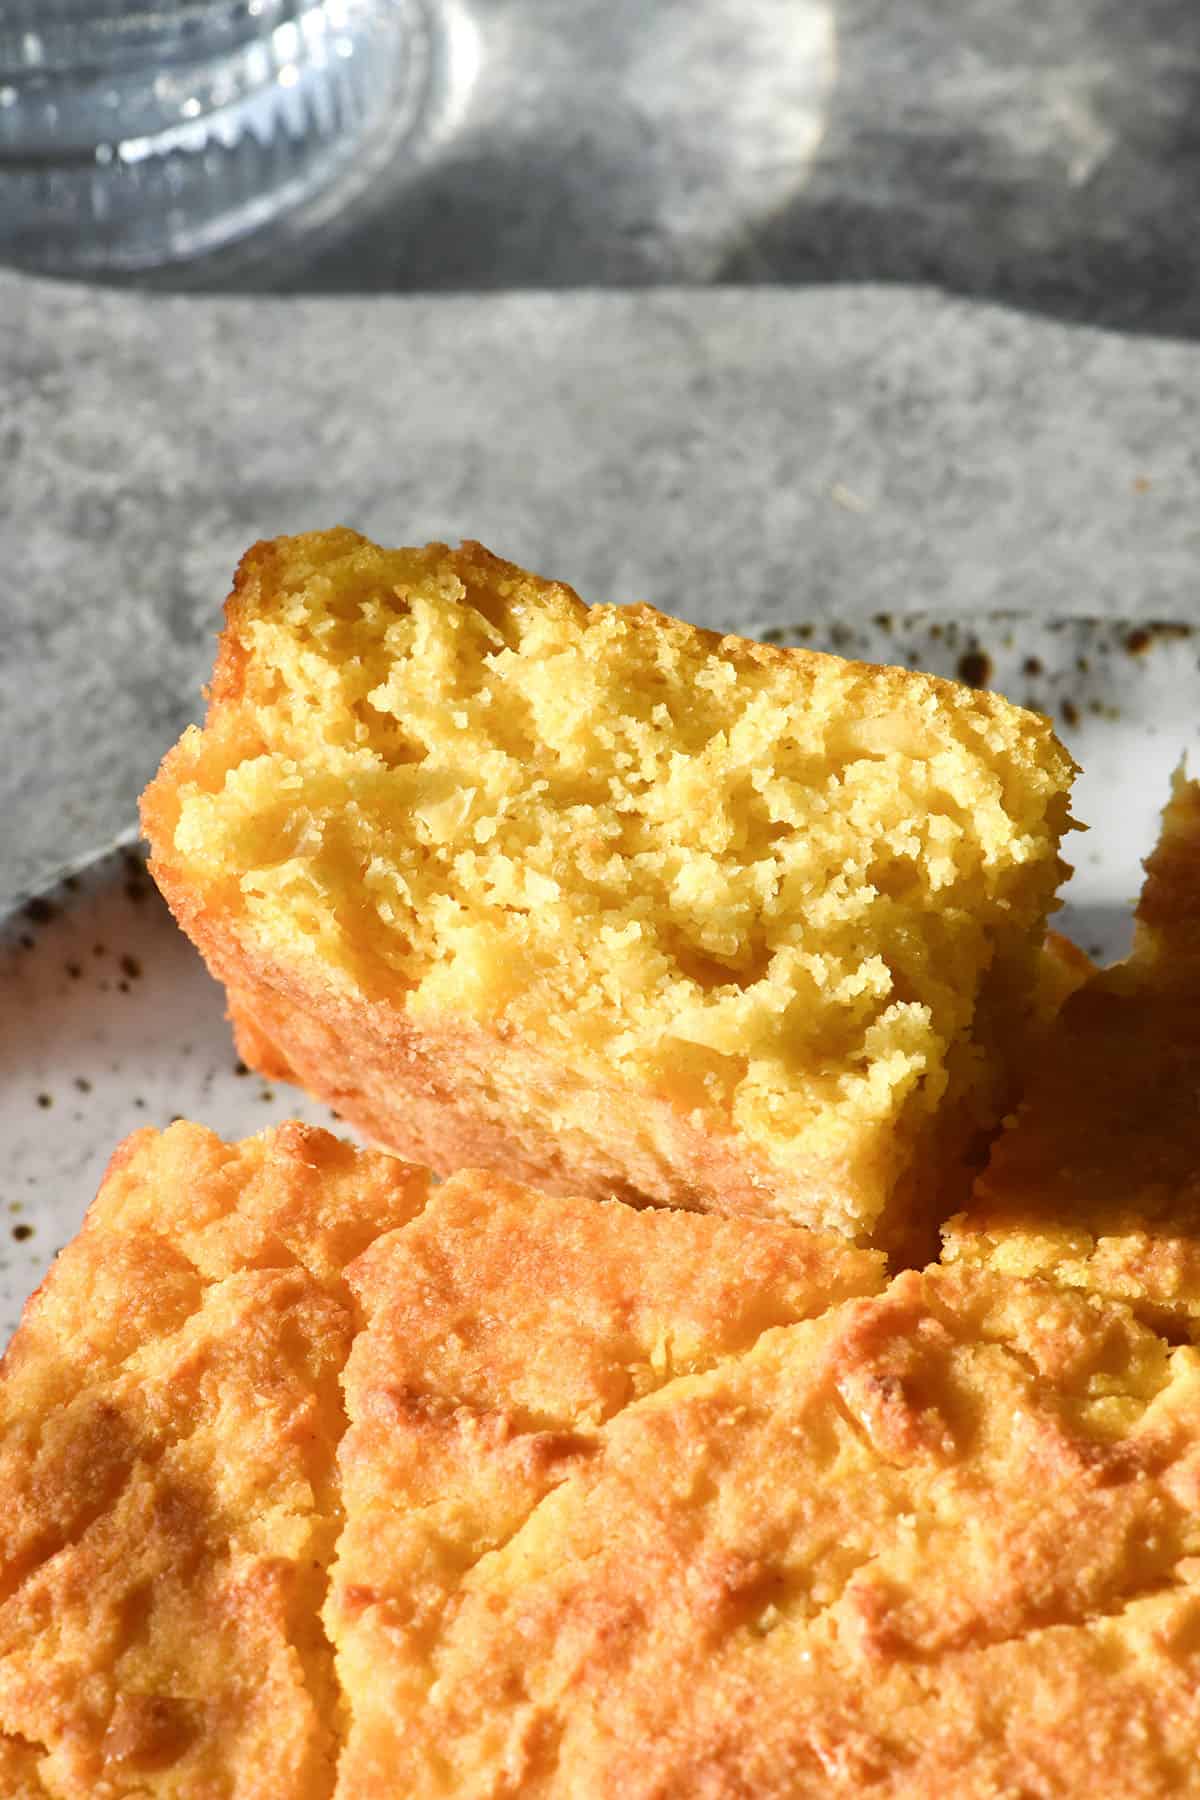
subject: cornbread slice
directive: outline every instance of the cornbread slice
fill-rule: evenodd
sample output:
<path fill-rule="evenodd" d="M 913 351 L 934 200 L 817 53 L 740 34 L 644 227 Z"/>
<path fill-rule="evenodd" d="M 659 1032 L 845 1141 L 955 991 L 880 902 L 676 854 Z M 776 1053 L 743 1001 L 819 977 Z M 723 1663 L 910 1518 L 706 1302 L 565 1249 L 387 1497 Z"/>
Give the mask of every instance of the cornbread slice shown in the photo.
<path fill-rule="evenodd" d="M 1200 1794 L 1200 1350 L 1171 1347 L 1120 1303 L 971 1266 L 904 1273 L 884 1289 L 880 1254 L 788 1226 L 539 1195 L 492 1175 L 462 1174 L 430 1192 L 422 1173 L 296 1125 L 229 1148 L 195 1126 L 137 1135 L 118 1155 L 82 1233 L 57 1262 L 0 1368 L 0 1773 L 12 1794 L 74 1800 L 532 1795 L 565 1800 L 854 1796 L 1122 1795 L 1123 1800 Z"/>
<path fill-rule="evenodd" d="M 1017 1275 L 1039 1274 L 1130 1302 L 1161 1324 L 1200 1331 L 1200 785 L 1179 776 L 1164 814 L 1160 841 L 1148 861 L 1131 956 L 1124 964 L 1096 974 L 1067 1002 L 1033 1064 L 1026 1097 L 1012 1123 L 996 1144 L 967 1211 L 950 1221 L 944 1233 L 947 1261 L 984 1263 Z"/>
<path fill-rule="evenodd" d="M 30 1305 L 0 1371 L 0 1794 L 72 1800 L 164 1796 L 281 1800 L 331 1795 L 349 1708 L 380 1679 L 368 1667 L 338 1682 L 319 1614 L 344 1510 L 334 1455 L 346 1423 L 338 1381 L 359 1323 L 344 1267 L 370 1244 L 376 1269 L 394 1267 L 391 1320 L 400 1330 L 387 1381 L 365 1397 L 358 1436 L 374 1430 L 389 1468 L 412 1456 L 411 1480 L 447 1490 L 425 1522 L 447 1547 L 471 1505 L 472 1447 L 486 1454 L 493 1534 L 515 1528 L 524 1507 L 589 1453 L 600 1421 L 678 1376 L 741 1355 L 761 1334 L 880 1285 L 880 1256 L 764 1221 L 745 1223 L 539 1197 L 490 1177 L 456 1177 L 429 1205 L 426 1173 L 295 1124 L 230 1148 L 192 1124 L 138 1134 L 119 1151 L 85 1225 Z M 359 1596 L 372 1564 L 366 1499 L 356 1542 Z M 571 1410 L 572 1432 L 539 1425 L 540 1395 Z M 462 1446 L 463 1493 L 453 1493 L 453 1444 Z M 380 1792 L 407 1792 L 398 1764 Z M 420 1606 L 419 1570 L 403 1604 Z"/>
<path fill-rule="evenodd" d="M 1200 1352 L 1170 1348 L 1120 1306 L 971 1268 L 903 1273 L 882 1296 L 849 1301 L 818 1320 L 767 1331 L 750 1347 L 647 1388 L 609 1385 L 627 1334 L 620 1312 L 587 1307 L 561 1371 L 544 1343 L 545 1304 L 508 1285 L 500 1308 L 449 1217 L 438 1224 L 439 1257 L 406 1253 L 409 1232 L 374 1246 L 350 1273 L 366 1319 L 346 1370 L 349 1429 L 340 1454 L 346 1515 L 326 1615 L 349 1708 L 338 1800 L 464 1795 L 777 1797 L 1074 1795 L 1177 1796 L 1200 1794 Z"/>
<path fill-rule="evenodd" d="M 427 1178 L 382 1154 L 359 1154 L 327 1135 L 296 1126 L 230 1149 L 197 1127 L 179 1123 L 163 1136 L 141 1132 L 118 1150 L 81 1234 L 59 1257 L 0 1365 L 0 1794 L 71 1800 L 219 1796 L 241 1800 L 313 1800 L 332 1793 L 340 1707 L 331 1651 L 317 1617 L 340 1519 L 334 1456 L 345 1423 L 338 1381 L 355 1329 L 343 1263 L 423 1204 Z"/>
<path fill-rule="evenodd" d="M 586 609 L 571 591 L 501 562 L 476 545 L 387 551 L 346 530 L 262 543 L 244 559 L 229 603 L 204 731 L 188 731 L 143 799 L 157 882 L 226 989 L 242 1055 L 258 1069 L 312 1089 L 369 1136 L 439 1170 L 484 1165 L 553 1189 L 771 1216 L 887 1241 L 932 1218 L 974 1132 L 995 1122 L 1008 1098 L 1006 1059 L 1028 1016 L 1043 925 L 1056 888 L 1072 764 L 1044 720 L 991 696 L 920 675 L 712 635 L 642 607 Z"/>

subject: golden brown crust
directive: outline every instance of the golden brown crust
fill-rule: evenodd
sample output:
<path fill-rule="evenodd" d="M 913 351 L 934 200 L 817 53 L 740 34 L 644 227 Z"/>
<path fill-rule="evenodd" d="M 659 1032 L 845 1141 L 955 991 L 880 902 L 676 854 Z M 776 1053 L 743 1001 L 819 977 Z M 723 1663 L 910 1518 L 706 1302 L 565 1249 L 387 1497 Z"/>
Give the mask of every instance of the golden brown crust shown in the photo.
<path fill-rule="evenodd" d="M 39 1773 L 42 1756 L 37 1747 L 0 1733 L 0 1791 L 7 1800 L 46 1800 L 50 1790 L 43 1785 Z"/>
<path fill-rule="evenodd" d="M 154 1795 L 313 1800 L 332 1791 L 337 1722 L 331 1653 L 317 1619 L 338 1522 L 333 1456 L 344 1423 L 337 1381 L 354 1330 L 342 1265 L 376 1234 L 406 1219 L 425 1199 L 424 1179 L 383 1157 L 364 1158 L 326 1135 L 298 1125 L 230 1149 L 196 1126 L 178 1124 L 163 1135 L 141 1132 L 119 1150 L 80 1235 L 59 1257 L 8 1350 L 0 1379 L 0 1513 L 0 1772 L 25 1785 L 2 1789 L 92 1800 Z"/>
<path fill-rule="evenodd" d="M 378 1246 L 360 1268 L 366 1322 L 347 1371 L 350 1430 L 340 1453 L 348 1512 L 327 1614 L 352 1708 L 339 1800 L 380 1800 L 401 1771 L 405 1792 L 653 1796 L 966 1795 L 1081 1793 L 1117 1766 L 1127 1796 L 1196 1794 L 1200 1700 L 1197 1488 L 1200 1375 L 1193 1352 L 1168 1352 L 1122 1310 L 1028 1284 L 944 1270 L 900 1277 L 883 1297 L 850 1301 L 818 1321 L 768 1331 L 745 1353 L 641 1391 L 581 1384 L 569 1350 L 560 1381 L 546 1349 L 514 1405 L 513 1376 L 544 1342 L 537 1310 L 472 1303 L 459 1283 L 435 1288 L 468 1351 L 413 1372 L 409 1322 L 431 1274 Z M 586 1306 L 587 1369 L 604 1368 L 619 1316 Z M 440 1258 L 451 1255 L 457 1221 L 447 1215 L 437 1232 Z"/>
<path fill-rule="evenodd" d="M 719 1800 L 1105 1794 L 1117 1769 L 1122 1800 L 1167 1800 L 1200 1792 L 1200 1351 L 1167 1346 L 1124 1306 L 971 1267 L 908 1272 L 883 1289 L 879 1256 L 783 1225 L 546 1197 L 492 1175 L 462 1174 L 427 1196 L 419 1173 L 296 1126 L 229 1148 L 194 1126 L 124 1145 L 83 1230 L 30 1306 L 0 1383 L 0 1793 L 102 1800 L 290 1800 L 517 1794 L 569 1800 Z"/>

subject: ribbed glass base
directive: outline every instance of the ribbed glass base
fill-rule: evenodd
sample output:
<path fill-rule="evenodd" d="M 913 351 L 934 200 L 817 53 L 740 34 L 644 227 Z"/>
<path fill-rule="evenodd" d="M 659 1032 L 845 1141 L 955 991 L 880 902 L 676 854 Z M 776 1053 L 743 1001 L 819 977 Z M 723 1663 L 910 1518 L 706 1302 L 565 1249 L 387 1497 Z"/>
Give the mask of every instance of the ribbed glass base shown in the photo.
<path fill-rule="evenodd" d="M 429 98 L 432 29 L 421 0 L 0 0 L 0 259 L 56 273 L 134 272 L 197 258 L 247 237 L 319 197 L 324 211 L 336 206 L 340 188 L 354 193 L 416 133 Z"/>

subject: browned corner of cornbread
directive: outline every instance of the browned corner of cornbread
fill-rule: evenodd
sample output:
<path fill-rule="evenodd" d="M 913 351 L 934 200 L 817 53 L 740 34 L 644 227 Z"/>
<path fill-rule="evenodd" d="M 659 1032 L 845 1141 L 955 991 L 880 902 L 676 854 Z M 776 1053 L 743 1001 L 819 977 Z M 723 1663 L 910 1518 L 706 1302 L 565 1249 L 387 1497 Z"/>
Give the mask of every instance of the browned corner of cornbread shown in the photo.
<path fill-rule="evenodd" d="M 163 1134 L 141 1131 L 118 1151 L 78 1238 L 60 1254 L 0 1364 L 0 1792 L 83 1800 L 224 1795 L 244 1800 L 323 1800 L 332 1793 L 340 1705 L 331 1652 L 318 1618 L 340 1521 L 334 1458 L 345 1424 L 339 1380 L 354 1334 L 354 1307 L 343 1266 L 380 1234 L 420 1212 L 428 1177 L 381 1153 L 361 1154 L 325 1134 L 295 1124 L 231 1148 L 200 1127 L 179 1122 Z"/>
<path fill-rule="evenodd" d="M 380 1246 L 354 1271 L 366 1322 L 346 1369 L 350 1427 L 340 1456 L 347 1518 L 325 1613 L 351 1709 L 338 1791 L 343 1800 L 382 1796 L 399 1768 L 408 1797 L 504 1791 L 580 1796 L 752 1795 L 787 1800 L 880 1792 L 924 1798 L 1105 1792 L 1104 1771 L 1118 1769 L 1124 1798 L 1192 1793 L 1200 1720 L 1200 1511 L 1196 1510 L 1200 1376 L 1194 1351 L 1172 1351 L 1121 1307 L 977 1271 L 907 1272 L 885 1292 L 766 1333 L 744 1351 L 669 1380 L 611 1307 L 608 1283 L 584 1282 L 582 1317 L 557 1365 L 541 1334 L 559 1288 L 497 1308 L 450 1211 L 437 1228 L 444 1317 L 428 1312 L 428 1249 Z M 474 1331 L 446 1354 L 436 1328 L 452 1317 Z M 612 1381 L 632 1353 L 650 1380 Z"/>
<path fill-rule="evenodd" d="M 402 1743 L 379 1774 L 338 1774 L 348 1739 L 435 1626 L 433 1607 L 453 1559 L 465 1565 L 517 1528 L 525 1508 L 593 1455 L 602 1422 L 665 1385 L 745 1354 L 761 1338 L 882 1283 L 879 1254 L 768 1222 L 741 1222 L 539 1196 L 491 1175 L 460 1175 L 431 1197 L 427 1173 L 296 1124 L 229 1146 L 195 1125 L 139 1133 L 119 1149 L 83 1227 L 29 1305 L 0 1371 L 0 1793 L 71 1800 L 307 1800 L 410 1793 Z M 383 1600 L 406 1510 L 418 1488 L 427 1565 L 410 1567 L 405 1591 Z M 397 1337 L 347 1367 L 368 1307 Z M 377 1669 L 362 1664 L 363 1630 L 398 1638 Z M 335 1552 L 344 1575 L 323 1623 Z"/>
<path fill-rule="evenodd" d="M 1200 1351 L 1166 1342 L 1119 1303 L 974 1266 L 907 1271 L 887 1285 L 879 1253 L 781 1224 L 542 1195 L 490 1173 L 463 1173 L 431 1191 L 423 1173 L 297 1126 L 228 1147 L 194 1125 L 125 1145 L 79 1237 L 58 1260 L 0 1369 L 0 1793 L 60 1800 L 432 1800 L 449 1795 L 796 1800 L 1103 1794 L 1150 1800 L 1195 1794 L 1200 1728 Z"/>
<path fill-rule="evenodd" d="M 230 601 L 204 729 L 185 734 L 142 801 L 155 878 L 221 981 L 246 1061 L 316 1092 L 370 1137 L 443 1172 L 473 1163 L 554 1189 L 783 1219 L 891 1245 L 921 1235 L 965 1193 L 967 1154 L 1008 1104 L 1011 1064 L 1033 1016 L 1041 937 L 1057 884 L 1072 764 L 1045 720 L 991 696 L 917 674 L 709 634 L 642 606 L 586 608 L 570 590 L 500 561 L 477 545 L 384 551 L 347 529 L 258 545 L 244 560 Z"/>
<path fill-rule="evenodd" d="M 1159 841 L 1148 860 L 1131 956 L 1123 963 L 1094 974 L 1070 997 L 1031 1063 L 1024 1100 L 991 1153 L 967 1210 L 946 1224 L 944 1254 L 949 1261 L 989 1264 L 1010 1274 L 1035 1275 L 1129 1301 L 1143 1316 L 1170 1329 L 1200 1333 L 1200 785 L 1179 776 L 1165 811 Z"/>

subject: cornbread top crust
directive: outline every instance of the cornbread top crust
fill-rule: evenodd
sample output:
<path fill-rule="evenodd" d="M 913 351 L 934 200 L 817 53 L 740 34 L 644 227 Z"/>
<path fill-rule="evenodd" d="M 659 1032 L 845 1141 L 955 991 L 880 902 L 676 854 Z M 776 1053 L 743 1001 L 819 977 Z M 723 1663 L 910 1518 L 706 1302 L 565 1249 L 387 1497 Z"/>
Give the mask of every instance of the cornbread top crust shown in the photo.
<path fill-rule="evenodd" d="M 337 1792 L 341 1800 L 460 1795 L 667 1796 L 974 1796 L 1111 1794 L 1117 1769 L 1122 1797 L 1200 1794 L 1200 1353 L 1171 1349 L 1118 1305 L 972 1269 L 903 1274 L 882 1296 L 849 1301 L 820 1319 L 765 1331 L 752 1346 L 620 1394 L 607 1379 L 631 1354 L 622 1314 L 585 1302 L 587 1355 L 567 1354 L 560 1379 L 542 1343 L 543 1309 L 492 1305 L 490 1278 L 476 1283 L 450 1216 L 440 1224 L 434 1278 L 426 1251 L 413 1268 L 401 1236 L 370 1251 L 352 1272 L 368 1324 L 352 1350 L 345 1383 L 351 1424 L 340 1456 L 347 1514 L 326 1614 L 350 1711 Z M 464 1347 L 432 1365 L 424 1347 L 451 1319 Z"/>
<path fill-rule="evenodd" d="M 787 1228 L 546 1200 L 482 1177 L 449 1183 L 428 1209 L 425 1173 L 295 1124 L 230 1149 L 199 1127 L 179 1123 L 162 1135 L 139 1133 L 118 1152 L 80 1236 L 58 1259 L 0 1366 L 0 1794 L 98 1800 L 153 1796 L 288 1800 L 331 1795 L 353 1692 L 337 1679 L 320 1612 L 344 1511 L 334 1455 L 347 1423 L 339 1379 L 360 1321 L 345 1270 L 370 1245 L 376 1271 L 393 1255 L 408 1280 L 402 1355 L 374 1406 L 434 1419 L 437 1391 L 456 1393 L 518 1485 L 570 1465 L 536 1429 L 537 1393 L 567 1394 L 578 1419 L 595 1421 L 685 1369 L 739 1354 L 763 1331 L 880 1284 L 880 1257 Z M 523 1321 L 506 1363 L 494 1338 L 499 1311 Z"/>
<path fill-rule="evenodd" d="M 1061 871 L 1057 856 L 1073 766 L 1045 721 L 996 697 L 912 673 L 713 635 L 642 607 L 587 609 L 568 588 L 529 575 L 476 546 L 385 551 L 346 530 L 263 543 L 244 559 L 228 609 L 205 730 L 186 734 L 143 802 L 156 874 L 185 925 L 220 918 L 255 966 L 335 998 L 393 1003 L 411 1020 L 480 1022 L 594 1077 L 664 1098 L 708 1132 L 737 1132 L 773 1169 L 812 1168 L 816 1210 L 796 1217 L 863 1235 L 880 1216 L 939 1105 L 963 1104 L 995 1074 L 999 1014 L 1027 1008 L 1040 932 Z"/>
<path fill-rule="evenodd" d="M 1056 1280 L 1127 1300 L 1153 1321 L 1200 1330 L 1200 784 L 1178 777 L 1164 816 L 1160 841 L 1148 861 L 1131 957 L 1121 966 L 1096 974 L 1067 1002 L 1032 1067 L 1026 1100 L 995 1148 L 967 1212 L 950 1221 L 944 1232 L 947 1261 L 984 1263 L 1020 1275 L 1051 1274 Z"/>
<path fill-rule="evenodd" d="M 195 1126 L 126 1145 L 84 1227 L 30 1308 L 0 1377 L 0 1499 L 6 1521 L 0 1612 L 0 1772 L 16 1796 L 394 1800 L 394 1796 L 733 1797 L 1070 1795 L 1119 1791 L 1126 1800 L 1200 1792 L 1200 1351 L 1171 1347 L 1118 1303 L 969 1266 L 903 1274 L 883 1291 L 879 1256 L 784 1226 L 542 1197 L 489 1176 L 461 1175 L 428 1196 L 420 1174 L 295 1126 L 228 1150 Z"/>
<path fill-rule="evenodd" d="M 179 1123 L 163 1136 L 140 1132 L 118 1151 L 81 1234 L 58 1258 L 0 1366 L 0 1793 L 74 1800 L 156 1796 L 305 1800 L 332 1792 L 340 1702 L 318 1613 L 340 1517 L 333 1458 L 345 1423 L 338 1380 L 355 1329 L 342 1264 L 381 1231 L 400 1223 L 424 1202 L 426 1177 L 386 1157 L 357 1154 L 328 1135 L 296 1126 L 231 1149 L 197 1127 Z"/>

